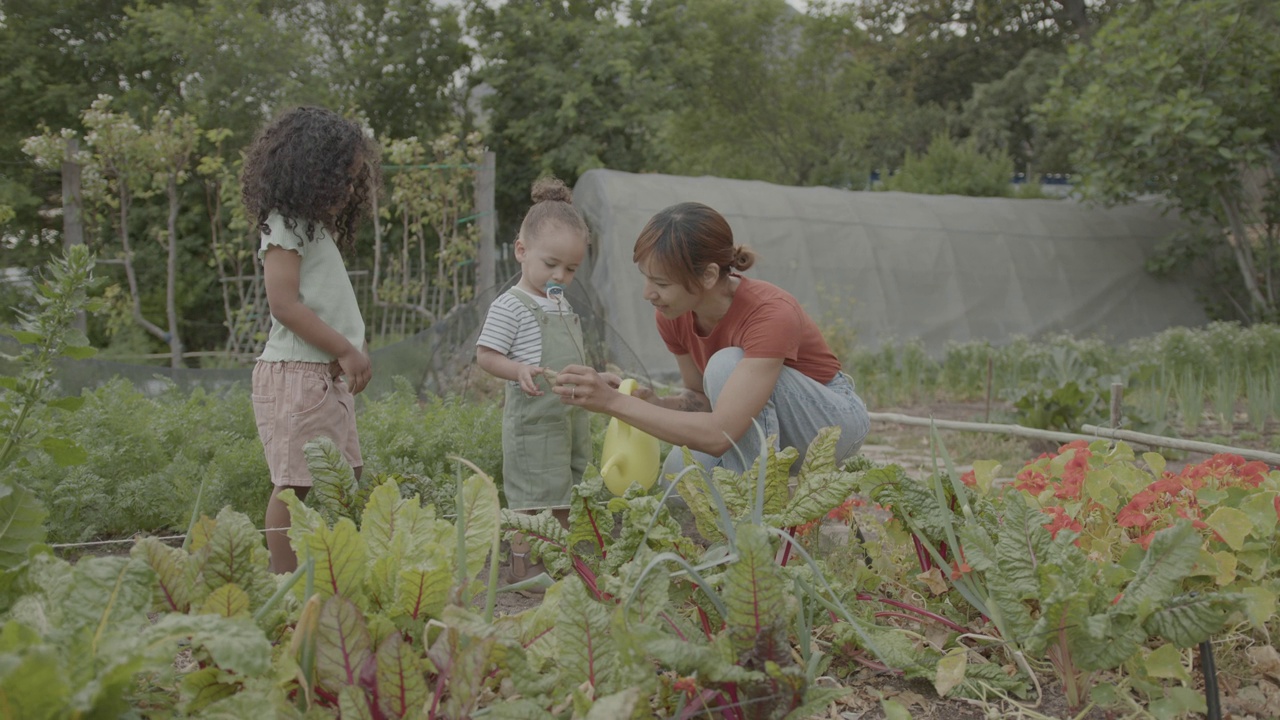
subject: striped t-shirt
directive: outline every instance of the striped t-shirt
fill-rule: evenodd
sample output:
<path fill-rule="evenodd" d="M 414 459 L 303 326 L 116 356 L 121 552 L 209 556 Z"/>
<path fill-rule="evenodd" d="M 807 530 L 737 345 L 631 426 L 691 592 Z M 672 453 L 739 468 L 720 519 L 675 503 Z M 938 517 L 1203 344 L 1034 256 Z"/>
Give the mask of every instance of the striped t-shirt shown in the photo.
<path fill-rule="evenodd" d="M 492 349 L 518 362 L 536 366 L 541 364 L 542 345 L 541 334 L 536 317 L 514 293 L 519 291 L 512 289 L 502 294 L 492 302 L 476 345 Z M 530 296 L 546 313 L 572 312 L 567 300 L 562 300 L 563 305 L 559 306 L 551 299 L 539 296 Z"/>

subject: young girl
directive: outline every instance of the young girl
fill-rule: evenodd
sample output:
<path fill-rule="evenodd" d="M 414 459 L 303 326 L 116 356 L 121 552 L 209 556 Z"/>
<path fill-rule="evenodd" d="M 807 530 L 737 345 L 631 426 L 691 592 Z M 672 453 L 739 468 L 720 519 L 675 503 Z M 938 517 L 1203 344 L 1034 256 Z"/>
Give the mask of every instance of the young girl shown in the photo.
<path fill-rule="evenodd" d="M 288 508 L 277 496 L 287 487 L 304 499 L 313 482 L 302 451 L 305 443 L 321 435 L 333 439 L 359 479 L 362 463 L 355 421 L 353 395 L 364 389 L 371 377 L 364 322 L 341 254 L 354 246 L 358 222 L 370 211 L 372 194 L 380 184 L 378 148 L 357 124 L 323 108 L 300 107 L 285 112 L 261 130 L 246 153 L 241 180 L 246 215 L 261 229 L 260 256 L 272 322 L 268 340 L 253 371 L 252 402 L 273 485 L 266 513 L 266 536 L 273 572 L 288 573 L 298 564 L 286 533 L 290 523 Z"/>
<path fill-rule="evenodd" d="M 507 380 L 503 421 L 503 484 L 509 509 L 534 511 L 550 508 L 566 527 L 572 485 L 580 480 L 592 453 L 588 413 L 579 408 L 567 407 L 552 393 L 544 372 L 585 363 L 580 322 L 562 293 L 585 258 L 589 232 L 581 213 L 571 203 L 571 191 L 558 179 L 537 180 L 532 189 L 533 204 L 523 220 L 515 244 L 515 255 L 522 269 L 518 283 L 492 303 L 477 343 L 477 365 L 492 375 Z M 541 565 L 528 562 L 529 542 L 518 534 L 511 542 L 512 559 L 505 580 L 515 583 L 543 572 Z"/>

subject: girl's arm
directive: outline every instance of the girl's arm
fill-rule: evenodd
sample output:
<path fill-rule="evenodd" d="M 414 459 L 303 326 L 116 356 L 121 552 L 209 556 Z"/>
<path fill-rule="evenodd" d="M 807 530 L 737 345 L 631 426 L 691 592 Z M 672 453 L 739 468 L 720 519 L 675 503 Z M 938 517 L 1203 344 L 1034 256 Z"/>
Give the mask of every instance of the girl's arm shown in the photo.
<path fill-rule="evenodd" d="M 735 367 L 721 392 L 717 406 L 709 412 L 692 412 L 658 405 L 635 396 L 625 396 L 608 387 L 596 371 L 586 366 L 569 366 L 559 373 L 554 391 L 566 402 L 582 406 L 592 411 L 605 413 L 664 441 L 716 456 L 724 455 L 751 428 L 753 419 L 761 412 L 775 388 L 783 366 L 783 358 L 744 358 Z M 704 398 L 701 373 L 697 373 L 696 383 L 691 388 L 686 374 L 686 391 L 674 398 Z"/>
<path fill-rule="evenodd" d="M 537 386 L 533 379 L 537 375 L 542 374 L 542 369 L 519 362 L 490 347 L 479 345 L 476 352 L 476 362 L 485 371 L 494 376 L 505 380 L 518 382 L 526 393 L 532 395 L 542 395 L 543 393 Z"/>
<path fill-rule="evenodd" d="M 301 257 L 297 252 L 277 246 L 269 246 L 263 260 L 266 295 L 271 315 L 304 341 L 335 357 L 347 378 L 352 394 L 361 392 L 371 378 L 371 365 L 367 353 L 353 345 L 340 333 L 321 320 L 314 311 L 301 302 L 299 293 Z"/>

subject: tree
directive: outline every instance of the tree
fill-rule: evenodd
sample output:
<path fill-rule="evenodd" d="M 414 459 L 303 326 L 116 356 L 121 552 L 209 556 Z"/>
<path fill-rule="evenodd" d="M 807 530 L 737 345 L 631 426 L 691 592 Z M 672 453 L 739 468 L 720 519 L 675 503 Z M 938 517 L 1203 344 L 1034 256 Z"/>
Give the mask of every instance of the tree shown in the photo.
<path fill-rule="evenodd" d="M 1048 126 L 1034 117 L 1033 108 L 1045 98 L 1051 84 L 1057 77 L 1066 56 L 1036 48 L 1030 50 L 1014 68 L 1001 78 L 988 83 L 975 84 L 971 98 L 965 102 L 961 120 L 975 139 L 979 150 L 989 153 L 1005 153 L 1012 157 L 1015 166 L 1030 177 L 1035 173 L 1052 172 L 1070 172 L 1067 143 Z"/>
<path fill-rule="evenodd" d="M 673 102 L 664 56 L 675 48 L 655 46 L 641 26 L 619 21 L 625 10 L 620 0 L 571 0 L 567 2 L 543 2 L 539 0 L 510 0 L 496 9 L 477 1 L 468 7 L 468 19 L 481 48 L 473 82 L 490 86 L 493 92 L 482 101 L 487 115 L 486 137 L 500 164 L 496 201 L 502 222 L 518 223 L 529 203 L 530 185 L 541 175 L 554 174 L 571 186 L 583 171 L 603 167 L 631 171 L 662 169 L 666 152 L 660 135 Z"/>
<path fill-rule="evenodd" d="M 658 45 L 681 50 L 673 55 L 672 77 L 680 100 L 671 122 L 672 168 L 677 172 L 764 180 L 789 185 L 825 185 L 864 187 L 871 165 L 868 149 L 874 123 L 871 102 L 877 79 L 870 64 L 859 59 L 867 43 L 850 10 L 822 8 L 801 16 L 783 0 L 707 0 L 697 3 L 653 3 L 640 21 L 653 32 Z"/>
<path fill-rule="evenodd" d="M 407 137 L 433 137 L 443 131 L 455 110 L 455 74 L 470 61 L 471 52 L 463 43 L 459 9 L 433 0 L 371 0 L 363 2 L 312 2 L 300 0 L 290 12 L 299 34 L 316 37 L 315 55 L 307 59 L 312 67 L 326 77 L 336 105 L 351 109 L 359 109 L 378 136 Z"/>
<path fill-rule="evenodd" d="M 1072 155 L 1084 195 L 1108 203 L 1126 203 L 1142 193 L 1158 193 L 1164 203 L 1188 218 L 1207 220 L 1222 230 L 1219 241 L 1236 261 L 1241 287 L 1233 293 L 1241 319 L 1249 321 L 1275 320 L 1280 306 L 1273 274 L 1277 267 L 1277 216 L 1266 208 L 1276 206 L 1276 167 L 1280 160 L 1280 119 L 1273 102 L 1280 93 L 1280 6 L 1269 0 L 1157 0 L 1126 8 L 1096 33 L 1090 47 L 1073 48 L 1066 66 L 1040 111 L 1061 124 L 1078 150 Z M 1272 202 L 1251 202 L 1248 187 L 1260 176 Z"/>

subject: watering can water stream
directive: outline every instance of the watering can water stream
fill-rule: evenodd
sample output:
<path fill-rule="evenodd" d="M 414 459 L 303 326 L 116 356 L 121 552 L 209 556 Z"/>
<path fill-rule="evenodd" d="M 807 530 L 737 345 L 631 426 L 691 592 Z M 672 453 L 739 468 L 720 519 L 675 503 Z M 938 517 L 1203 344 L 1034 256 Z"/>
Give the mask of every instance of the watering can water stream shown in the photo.
<path fill-rule="evenodd" d="M 660 444 L 658 439 L 628 425 L 614 417 L 608 424 L 603 446 L 600 474 L 609 490 L 620 497 L 633 483 L 646 490 L 656 482 L 661 467 Z M 637 386 L 635 379 L 624 379 L 617 390 L 629 396 Z"/>

